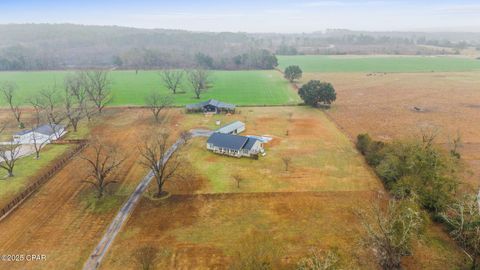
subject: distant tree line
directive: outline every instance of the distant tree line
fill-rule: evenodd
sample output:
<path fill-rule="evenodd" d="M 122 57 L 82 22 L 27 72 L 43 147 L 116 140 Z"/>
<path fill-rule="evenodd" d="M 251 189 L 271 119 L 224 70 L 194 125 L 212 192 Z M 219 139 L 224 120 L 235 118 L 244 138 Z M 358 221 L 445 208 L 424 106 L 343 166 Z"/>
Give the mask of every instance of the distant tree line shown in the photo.
<path fill-rule="evenodd" d="M 191 68 L 199 66 L 206 69 L 270 69 L 275 67 L 277 62 L 274 55 L 319 54 L 420 54 L 424 55 L 437 54 L 453 54 L 466 47 L 478 47 L 480 43 L 480 34 L 472 33 L 426 33 L 404 32 L 368 32 L 341 30 L 296 34 L 261 34 L 193 32 L 177 30 L 145 29 L 105 26 L 88 26 L 65 24 L 19 24 L 17 25 L 0 25 L 0 70 L 47 70 L 51 69 L 98 68 L 148 69 L 161 68 Z"/>
<path fill-rule="evenodd" d="M 273 69 L 278 66 L 278 61 L 275 55 L 266 49 L 253 49 L 237 55 L 221 55 L 213 56 L 209 54 L 201 52 L 192 55 L 190 54 L 175 55 L 171 53 L 169 54 L 159 51 L 147 49 L 139 50 L 135 49 L 122 54 L 114 56 L 113 64 L 118 68 L 125 69 L 147 69 L 170 68 L 187 68 L 198 67 L 206 69 L 229 70 L 237 70 L 260 69 L 266 70 Z"/>

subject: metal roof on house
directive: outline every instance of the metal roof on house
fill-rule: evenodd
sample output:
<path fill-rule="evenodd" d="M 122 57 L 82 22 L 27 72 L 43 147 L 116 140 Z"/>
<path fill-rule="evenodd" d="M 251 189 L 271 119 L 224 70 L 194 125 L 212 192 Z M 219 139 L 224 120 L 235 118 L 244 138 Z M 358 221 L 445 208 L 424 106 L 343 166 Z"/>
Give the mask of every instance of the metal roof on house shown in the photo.
<path fill-rule="evenodd" d="M 50 136 L 61 131 L 61 130 L 65 128 L 65 126 L 61 125 L 53 125 L 46 124 L 42 125 L 37 127 L 37 128 L 30 130 L 24 130 L 16 133 L 15 135 L 21 136 L 29 133 L 34 132 L 49 136 Z"/>
<path fill-rule="evenodd" d="M 245 125 L 243 122 L 239 121 L 235 121 L 220 128 L 215 132 L 224 133 L 229 133 L 235 130 L 246 126 Z"/>
<path fill-rule="evenodd" d="M 232 110 L 235 109 L 236 106 L 233 104 L 226 103 L 213 99 L 209 99 L 209 100 L 202 102 L 194 104 L 187 104 L 186 107 L 188 109 L 200 109 L 208 105 L 214 106 L 214 107 Z"/>
<path fill-rule="evenodd" d="M 220 148 L 224 148 L 232 150 L 241 151 L 239 150 L 245 149 L 250 150 L 253 146 L 257 140 L 257 139 L 241 136 L 228 134 L 218 133 L 213 133 L 209 138 L 207 142 L 207 143 L 212 144 Z"/>
<path fill-rule="evenodd" d="M 251 150 L 251 149 L 258 140 L 259 142 L 259 140 L 254 138 L 248 137 L 247 136 L 248 140 L 247 142 L 244 146 L 243 149 Z"/>

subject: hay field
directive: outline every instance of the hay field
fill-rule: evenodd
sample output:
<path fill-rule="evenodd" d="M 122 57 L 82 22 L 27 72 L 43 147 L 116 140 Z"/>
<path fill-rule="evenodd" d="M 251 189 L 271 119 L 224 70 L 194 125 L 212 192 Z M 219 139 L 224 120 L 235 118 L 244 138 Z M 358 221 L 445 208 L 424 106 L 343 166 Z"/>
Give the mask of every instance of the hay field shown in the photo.
<path fill-rule="evenodd" d="M 291 91 L 289 83 L 276 71 L 212 71 L 211 77 L 212 85 L 201 97 L 201 101 L 212 98 L 240 105 L 263 105 L 294 104 L 300 101 L 297 95 Z M 110 76 L 112 96 L 109 106 L 145 105 L 145 98 L 154 90 L 164 94 L 172 94 L 163 84 L 157 70 L 139 71 L 137 75 L 132 69 L 125 71 L 111 71 Z M 63 71 L 47 71 L 43 72 L 0 72 L 0 82 L 7 81 L 15 82 L 19 86 L 18 103 L 28 106 L 28 98 L 46 88 L 56 85 L 60 94 L 64 94 L 63 85 L 65 76 L 73 72 Z M 175 105 L 182 105 L 199 102 L 196 98 L 185 79 L 178 94 L 172 95 Z M 0 106 L 6 106 L 4 100 L 0 98 Z"/>
<path fill-rule="evenodd" d="M 359 72 L 394 72 L 398 73 L 419 72 L 455 72 L 476 71 L 480 71 L 480 61 L 473 57 L 459 56 L 394 56 L 376 55 L 370 56 L 352 55 L 332 56 L 310 55 L 298 55 L 294 56 L 278 56 L 279 64 L 279 68 L 283 70 L 290 65 L 299 65 L 304 72 L 340 72 L 344 73 Z"/>
<path fill-rule="evenodd" d="M 480 72 L 455 72 L 453 73 L 411 73 L 397 74 L 393 73 L 368 75 L 367 73 L 311 73 L 305 74 L 303 81 L 314 79 L 332 82 L 337 90 L 337 100 L 334 107 L 327 113 L 353 138 L 360 133 L 368 132 L 377 139 L 388 140 L 395 138 L 409 138 L 420 135 L 424 130 L 434 130 L 439 132 L 438 142 L 444 143 L 454 138 L 458 132 L 464 142 L 461 150 L 464 159 L 469 164 L 469 168 L 474 174 L 469 178 L 469 182 L 476 188 L 480 174 L 480 107 Z M 418 112 L 414 107 L 420 108 Z"/>

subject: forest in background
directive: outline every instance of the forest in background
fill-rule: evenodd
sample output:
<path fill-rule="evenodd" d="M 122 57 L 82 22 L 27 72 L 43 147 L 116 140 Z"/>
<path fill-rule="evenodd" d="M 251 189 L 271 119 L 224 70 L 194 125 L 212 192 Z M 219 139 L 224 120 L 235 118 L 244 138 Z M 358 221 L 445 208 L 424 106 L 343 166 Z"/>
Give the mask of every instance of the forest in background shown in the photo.
<path fill-rule="evenodd" d="M 416 55 L 458 54 L 460 50 L 470 47 L 480 49 L 480 33 L 442 33 L 398 32 L 365 32 L 336 29 L 322 32 L 295 34 L 278 34 L 272 33 L 256 34 L 223 32 L 219 33 L 207 32 L 194 32 L 181 30 L 143 29 L 113 26 L 90 26 L 67 24 L 9 24 L 0 26 L 0 70 L 43 70 L 89 68 L 146 69 L 171 68 L 187 68 L 198 66 L 208 69 L 233 70 L 270 69 L 277 67 L 276 55 L 319 54 L 331 55 L 354 54 L 393 54 Z"/>

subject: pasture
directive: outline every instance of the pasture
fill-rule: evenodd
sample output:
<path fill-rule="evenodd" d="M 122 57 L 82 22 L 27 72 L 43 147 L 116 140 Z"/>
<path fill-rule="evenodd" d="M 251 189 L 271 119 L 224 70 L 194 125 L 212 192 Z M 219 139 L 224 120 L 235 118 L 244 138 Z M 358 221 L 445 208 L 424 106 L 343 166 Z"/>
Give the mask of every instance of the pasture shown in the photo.
<path fill-rule="evenodd" d="M 151 246 L 159 249 L 159 258 L 155 266 L 162 269 L 225 269 L 235 258 L 236 252 L 245 241 L 268 235 L 279 250 L 279 264 L 276 269 L 287 269 L 308 253 L 311 248 L 337 250 L 342 260 L 342 268 L 372 269 L 376 266 L 373 257 L 361 246 L 362 228 L 355 211 L 369 207 L 382 187 L 379 181 L 369 170 L 346 136 L 318 110 L 305 107 L 277 108 L 241 108 L 240 114 L 231 116 L 221 115 L 209 116 L 189 114 L 180 116 L 177 120 L 185 128 L 216 128 L 215 120 L 220 120 L 225 123 L 235 120 L 245 121 L 247 128 L 243 134 L 270 135 L 274 138 L 266 147 L 267 155 L 258 160 L 240 159 L 213 154 L 205 150 L 205 139 L 195 138 L 180 152 L 188 173 L 187 180 L 167 184 L 165 189 L 173 194 L 168 200 L 152 200 L 150 195 L 144 196 L 132 216 L 118 236 L 104 262 L 103 269 L 130 269 L 138 265 L 132 255 L 140 247 Z M 446 234 L 437 228 L 429 227 L 425 239 L 415 242 L 414 256 L 406 259 L 405 264 L 412 269 L 437 269 L 442 267 L 459 268 L 464 261 L 461 254 Z M 289 171 L 285 171 L 281 158 L 288 155 L 292 160 Z M 243 177 L 239 188 L 232 178 L 233 173 Z M 154 192 L 155 188 L 151 186 L 149 192 Z"/>
<path fill-rule="evenodd" d="M 167 184 L 165 189 L 173 194 L 166 200 L 153 200 L 146 194 L 115 240 L 100 269 L 132 269 L 138 266 L 132 255 L 138 247 L 153 246 L 160 251 L 156 267 L 163 269 L 227 269 L 242 244 L 262 236 L 271 236 L 273 246 L 278 247 L 279 268 L 285 268 L 293 265 L 312 248 L 337 250 L 344 269 L 373 269 L 376 264 L 370 252 L 361 246 L 362 228 L 355 211 L 369 206 L 382 188 L 380 182 L 369 170 L 346 136 L 319 110 L 306 107 L 292 107 L 250 108 L 240 108 L 240 114 L 212 116 L 186 114 L 180 109 L 170 109 L 164 123 L 174 139 L 181 131 L 192 128 L 216 128 L 215 121 L 220 119 L 224 123 L 237 119 L 247 122 L 246 134 L 270 135 L 275 139 L 267 146 L 267 155 L 259 160 L 239 159 L 216 155 L 204 149 L 205 138 L 195 138 L 181 151 L 189 181 Z M 8 265 L 9 269 L 79 269 L 98 242 L 121 205 L 147 171 L 139 162 L 138 145 L 153 123 L 150 111 L 143 109 L 108 108 L 97 120 L 80 132 L 82 138 L 87 131 L 93 137 L 102 138 L 105 143 L 118 145 L 118 153 L 126 158 L 120 169 L 113 176 L 119 183 L 110 187 L 107 196 L 99 201 L 94 199 L 94 190 L 82 181 L 86 174 L 85 162 L 79 158 L 73 160 L 10 216 L 1 222 L 0 238 L 5 240 L 0 245 L 0 250 L 34 253 L 40 250 L 47 255 L 47 261 L 38 263 L 25 262 Z M 464 257 L 445 233 L 436 227 L 430 225 L 424 238 L 414 242 L 414 256 L 405 258 L 404 265 L 409 269 L 462 268 Z M 281 157 L 288 155 L 293 158 L 289 172 L 284 171 Z M 241 174 L 244 179 L 238 188 L 231 179 L 233 171 Z M 88 155 L 92 149 L 88 148 L 82 153 Z M 153 184 L 148 192 L 155 190 Z"/>
<path fill-rule="evenodd" d="M 291 89 L 290 85 L 275 71 L 213 71 L 211 76 L 212 88 L 208 89 L 201 97 L 201 101 L 212 98 L 240 105 L 266 105 L 293 104 L 299 102 L 299 98 Z M 157 71 L 139 71 L 137 75 L 134 71 L 112 71 L 110 76 L 112 95 L 110 106 L 145 105 L 145 98 L 153 91 L 159 91 L 164 94 L 172 94 L 163 85 Z M 47 71 L 43 72 L 0 72 L 0 81 L 13 81 L 19 86 L 18 103 L 28 106 L 28 98 L 45 88 L 56 86 L 59 93 L 64 94 L 63 86 L 64 78 L 70 72 L 62 71 Z M 182 105 L 199 102 L 185 80 L 182 85 L 180 93 L 173 95 L 175 105 Z M 0 106 L 6 106 L 4 100 L 0 98 Z"/>
<path fill-rule="evenodd" d="M 185 149 L 184 155 L 199 179 L 205 181 L 195 186 L 202 186 L 194 193 L 271 192 L 314 191 L 326 191 L 347 190 L 352 191 L 377 189 L 381 188 L 376 178 L 365 169 L 362 158 L 353 147 L 351 143 L 322 112 L 314 110 L 308 107 L 256 108 L 240 108 L 239 114 L 231 115 L 215 115 L 206 117 L 202 114 L 195 114 L 187 115 L 185 125 L 204 128 L 216 129 L 215 121 L 221 121 L 221 126 L 238 119 L 246 124 L 246 130 L 241 134 L 260 135 L 267 135 L 274 139 L 270 142 L 265 144 L 267 155 L 259 160 L 230 158 L 205 151 L 206 139 L 197 139 L 192 141 L 192 145 Z M 291 159 L 288 171 L 286 171 L 282 158 L 287 157 Z M 233 175 L 243 178 L 238 189 Z"/>
<path fill-rule="evenodd" d="M 459 72 L 480 70 L 480 61 L 473 58 L 454 56 L 351 56 L 330 56 L 308 55 L 301 55 L 297 56 L 277 56 L 279 61 L 279 68 L 283 70 L 290 65 L 299 65 L 304 72 L 337 72 L 341 73 L 360 72 L 393 72 L 397 73 L 414 72 Z"/>
<path fill-rule="evenodd" d="M 423 131 L 435 131 L 439 133 L 437 142 L 444 143 L 448 147 L 447 142 L 452 140 L 458 133 L 461 137 L 462 143 L 461 151 L 463 158 L 468 164 L 467 172 L 473 171 L 473 175 L 467 173 L 468 178 L 473 187 L 477 190 L 480 173 L 480 123 L 478 119 L 480 112 L 480 72 L 450 72 L 448 73 L 415 73 L 393 74 L 377 74 L 371 77 L 364 73 L 309 73 L 304 75 L 303 82 L 313 79 L 319 79 L 333 83 L 337 91 L 337 101 L 328 114 L 354 139 L 358 134 L 367 132 L 377 139 L 386 140 L 397 138 L 409 138 L 420 135 Z"/>

